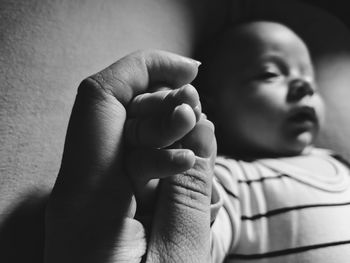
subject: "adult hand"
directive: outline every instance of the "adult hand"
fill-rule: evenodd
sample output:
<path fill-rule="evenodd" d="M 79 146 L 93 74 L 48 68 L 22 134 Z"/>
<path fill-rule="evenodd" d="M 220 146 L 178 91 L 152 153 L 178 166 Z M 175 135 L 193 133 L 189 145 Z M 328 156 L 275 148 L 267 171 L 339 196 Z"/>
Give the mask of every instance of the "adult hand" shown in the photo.
<path fill-rule="evenodd" d="M 136 221 L 132 219 L 135 213 L 135 203 L 131 186 L 125 172 L 123 163 L 125 156 L 123 144 L 123 134 L 126 117 L 126 107 L 132 98 L 152 87 L 162 84 L 173 88 L 177 88 L 192 81 L 196 74 L 198 65 L 195 61 L 169 53 L 158 51 L 143 51 L 128 55 L 106 69 L 83 81 L 80 86 L 72 112 L 67 134 L 61 168 L 48 205 L 46 221 L 45 262 L 104 262 L 139 261 L 145 250 L 143 227 Z M 179 191 L 175 197 L 179 199 L 166 198 L 160 202 L 158 213 L 171 212 L 170 223 L 165 227 L 163 223 L 153 228 L 150 243 L 149 261 L 161 261 L 176 260 L 171 251 L 177 238 L 175 228 L 185 230 L 186 224 L 178 224 L 181 218 L 193 215 L 189 211 L 209 214 L 206 209 L 197 209 L 195 200 L 187 201 L 189 197 L 200 195 L 196 189 L 193 194 L 188 184 L 194 180 L 205 181 L 205 190 L 209 189 L 211 179 L 203 173 L 197 176 L 182 175 L 186 180 L 169 177 L 163 188 L 174 187 L 175 192 Z M 189 243 L 203 237 L 194 230 L 190 230 L 195 235 L 179 237 Z M 195 163 L 195 168 L 203 163 L 203 167 L 209 164 L 208 158 L 202 158 Z M 197 251 L 182 251 L 179 246 L 177 252 L 182 253 L 185 261 L 188 253 L 195 255 Z M 210 193 L 206 191 L 205 205 Z M 202 227 L 209 228 L 209 221 Z"/>

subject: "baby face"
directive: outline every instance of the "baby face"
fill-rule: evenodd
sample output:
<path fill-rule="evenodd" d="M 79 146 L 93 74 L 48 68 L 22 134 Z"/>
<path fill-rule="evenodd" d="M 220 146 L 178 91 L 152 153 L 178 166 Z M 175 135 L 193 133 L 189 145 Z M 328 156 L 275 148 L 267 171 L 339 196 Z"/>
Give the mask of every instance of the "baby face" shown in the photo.
<path fill-rule="evenodd" d="M 323 103 L 316 89 L 313 68 L 308 49 L 300 38 L 293 32 L 284 26 L 276 23 L 268 22 L 253 22 L 235 29 L 227 34 L 231 34 L 224 45 L 226 52 L 221 51 L 219 56 L 221 70 L 217 98 L 217 110 L 224 136 L 228 146 L 234 151 L 250 156 L 265 155 L 275 155 L 279 156 L 300 154 L 313 142 L 319 130 L 323 117 Z"/>

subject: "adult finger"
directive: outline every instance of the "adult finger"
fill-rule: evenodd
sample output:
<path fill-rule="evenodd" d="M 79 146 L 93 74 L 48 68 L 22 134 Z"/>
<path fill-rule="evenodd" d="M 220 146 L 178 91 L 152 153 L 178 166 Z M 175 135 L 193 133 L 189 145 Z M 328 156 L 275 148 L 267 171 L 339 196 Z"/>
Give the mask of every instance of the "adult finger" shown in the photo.
<path fill-rule="evenodd" d="M 156 50 L 147 50 L 145 51 L 139 51 L 124 57 L 106 69 L 88 78 L 100 84 L 101 87 L 107 92 L 111 93 L 116 98 L 125 106 L 128 104 L 133 97 L 157 86 L 166 86 L 172 89 L 180 87 L 191 82 L 197 74 L 200 63 L 198 61 L 168 52 Z"/>

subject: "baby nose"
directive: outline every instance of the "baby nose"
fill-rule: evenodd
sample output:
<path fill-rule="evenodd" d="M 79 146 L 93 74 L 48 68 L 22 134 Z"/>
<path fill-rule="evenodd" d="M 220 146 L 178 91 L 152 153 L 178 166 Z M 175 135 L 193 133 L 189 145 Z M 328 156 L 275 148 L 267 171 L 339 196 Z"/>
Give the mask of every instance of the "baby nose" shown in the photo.
<path fill-rule="evenodd" d="M 290 101 L 296 101 L 301 99 L 306 96 L 311 96 L 315 93 L 314 84 L 309 81 L 298 79 L 299 80 L 294 80 L 290 83 L 288 95 L 287 100 Z"/>

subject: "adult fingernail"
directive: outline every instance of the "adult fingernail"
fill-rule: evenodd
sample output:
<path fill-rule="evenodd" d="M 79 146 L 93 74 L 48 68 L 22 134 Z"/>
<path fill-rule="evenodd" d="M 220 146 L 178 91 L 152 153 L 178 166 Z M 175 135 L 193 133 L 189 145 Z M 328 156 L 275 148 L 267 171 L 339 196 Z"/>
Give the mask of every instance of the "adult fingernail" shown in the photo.
<path fill-rule="evenodd" d="M 192 59 L 192 62 L 196 65 L 197 65 L 198 68 L 202 63 L 200 61 Z"/>
<path fill-rule="evenodd" d="M 197 66 L 198 68 L 202 63 L 200 61 L 190 58 L 187 57 L 187 60 L 191 63 Z"/>

